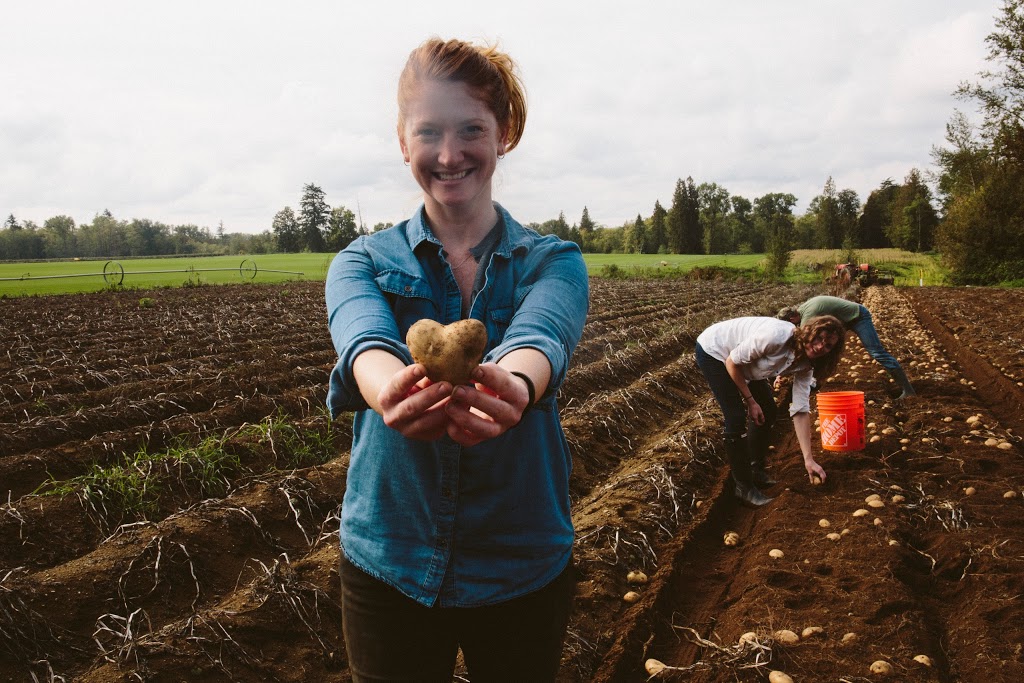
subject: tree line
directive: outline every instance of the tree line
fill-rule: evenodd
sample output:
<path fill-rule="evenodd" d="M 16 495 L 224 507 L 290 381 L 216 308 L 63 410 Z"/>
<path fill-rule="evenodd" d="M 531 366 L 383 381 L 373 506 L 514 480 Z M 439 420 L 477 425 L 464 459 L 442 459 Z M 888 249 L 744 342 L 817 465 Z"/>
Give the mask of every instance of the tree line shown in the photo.
<path fill-rule="evenodd" d="M 862 206 L 856 192 L 850 189 L 838 190 L 831 176 L 825 182 L 822 194 L 814 197 L 805 213 L 796 216 L 793 211 L 798 199 L 790 193 L 769 193 L 751 200 L 712 182 L 696 184 L 692 177 L 678 180 L 668 210 L 657 200 L 650 215 L 612 228 L 598 227 L 592 219 L 586 206 L 578 223 L 569 225 L 563 212 L 558 218 L 528 226 L 543 234 L 554 234 L 577 243 L 586 252 L 597 253 L 694 254 L 769 253 L 772 246 L 787 248 L 875 248 L 894 247 L 915 251 L 927 251 L 933 248 L 938 216 L 934 207 L 930 190 L 917 169 L 912 169 L 901 185 L 886 178 Z"/>
<path fill-rule="evenodd" d="M 944 218 L 938 229 L 937 246 L 952 271 L 954 281 L 960 284 L 1024 283 L 1024 48 L 1024 0 L 1004 0 L 996 15 L 994 31 L 985 38 L 992 69 L 978 73 L 978 82 L 962 82 L 955 91 L 956 98 L 977 106 L 981 121 L 975 122 L 958 109 L 946 125 L 945 145 L 933 147 L 932 158 L 940 169 L 937 180 L 938 194 Z"/>
<path fill-rule="evenodd" d="M 945 145 L 931 149 L 939 172 L 927 175 L 912 168 L 900 184 L 888 177 L 862 202 L 852 189 L 839 189 L 831 176 L 803 214 L 794 215 L 797 198 L 790 193 L 770 193 L 752 199 L 732 194 L 718 183 L 678 179 L 668 208 L 656 200 L 650 214 L 614 227 L 596 225 L 585 206 L 579 221 L 570 225 L 562 211 L 557 218 L 527 226 L 577 243 L 587 253 L 696 254 L 767 253 L 769 274 L 782 274 L 792 248 L 845 249 L 894 247 L 919 252 L 938 249 L 959 284 L 984 284 L 1024 280 L 1024 49 L 1024 0 L 1002 0 L 993 31 L 986 39 L 992 70 L 979 73 L 979 81 L 961 83 L 953 94 L 962 101 L 976 103 L 981 119 L 978 123 L 956 110 L 946 128 Z M 379 222 L 370 231 L 346 206 L 329 207 L 324 191 L 313 183 L 304 185 L 297 212 L 287 205 L 273 217 L 271 229 L 258 234 L 227 233 L 191 225 L 172 226 L 146 219 L 117 220 L 107 210 L 78 227 L 70 216 L 54 216 L 41 226 L 9 216 L 0 229 L 0 260 L 200 254 L 339 251 L 360 235 L 390 226 Z M 934 199 L 928 182 L 938 189 Z"/>

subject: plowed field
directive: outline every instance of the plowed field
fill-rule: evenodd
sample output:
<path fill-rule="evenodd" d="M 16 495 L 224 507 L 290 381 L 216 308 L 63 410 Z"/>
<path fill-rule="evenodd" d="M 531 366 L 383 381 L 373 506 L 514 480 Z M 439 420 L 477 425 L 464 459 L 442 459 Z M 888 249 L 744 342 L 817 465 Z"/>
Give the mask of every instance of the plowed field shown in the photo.
<path fill-rule="evenodd" d="M 812 289 L 725 282 L 594 281 L 590 317 L 560 397 L 564 426 L 575 456 L 572 489 L 579 584 L 560 676 L 562 681 L 645 682 L 645 661 L 653 657 L 669 666 L 653 680 L 762 681 L 779 669 L 798 682 L 882 680 L 869 669 L 879 659 L 891 664 L 893 681 L 1024 681 L 1024 464 L 1021 437 L 1024 432 L 1024 295 L 1006 290 L 869 288 L 861 293 L 887 346 L 903 363 L 921 396 L 895 403 L 896 389 L 852 337 L 840 371 L 825 390 L 864 390 L 870 443 L 860 452 L 823 454 L 819 460 L 830 475 L 824 486 L 809 485 L 789 425 L 783 424 L 769 464 L 780 483 L 768 491 L 777 498 L 759 511 L 737 506 L 727 488 L 718 410 L 692 358 L 693 340 L 706 325 L 729 316 L 768 314 L 815 293 Z M 323 409 L 327 377 L 334 360 L 323 309 L 322 283 L 285 283 L 0 300 L 0 681 L 349 681 L 340 625 L 337 526 L 348 460 L 348 419 L 330 424 Z M 821 630 L 786 644 L 778 631 Z M 629 571 L 645 571 L 648 583 L 628 584 Z M 730 529 L 742 539 L 732 548 L 721 541 Z"/>

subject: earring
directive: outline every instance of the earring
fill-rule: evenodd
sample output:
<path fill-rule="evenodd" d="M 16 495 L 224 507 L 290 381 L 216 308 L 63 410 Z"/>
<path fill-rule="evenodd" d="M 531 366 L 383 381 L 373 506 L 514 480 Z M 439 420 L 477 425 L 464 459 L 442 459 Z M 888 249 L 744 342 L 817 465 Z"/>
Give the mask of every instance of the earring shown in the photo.
<path fill-rule="evenodd" d="M 501 160 L 505 158 L 505 154 L 504 153 L 500 153 L 497 157 L 500 161 Z"/>
<path fill-rule="evenodd" d="M 410 164 L 410 160 L 408 159 L 404 159 L 404 164 L 405 166 L 409 166 Z"/>

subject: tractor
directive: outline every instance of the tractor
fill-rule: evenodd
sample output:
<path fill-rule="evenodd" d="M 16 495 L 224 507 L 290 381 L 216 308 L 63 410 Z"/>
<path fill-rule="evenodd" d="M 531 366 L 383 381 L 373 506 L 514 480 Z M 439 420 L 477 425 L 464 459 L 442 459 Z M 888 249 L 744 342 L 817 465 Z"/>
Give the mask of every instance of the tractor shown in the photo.
<path fill-rule="evenodd" d="M 867 264 L 843 263 L 845 264 L 836 264 L 833 275 L 828 278 L 828 282 L 835 288 L 841 290 L 855 282 L 862 287 L 866 287 L 874 285 L 893 285 L 895 278 L 893 274 L 879 270 L 874 266 Z"/>

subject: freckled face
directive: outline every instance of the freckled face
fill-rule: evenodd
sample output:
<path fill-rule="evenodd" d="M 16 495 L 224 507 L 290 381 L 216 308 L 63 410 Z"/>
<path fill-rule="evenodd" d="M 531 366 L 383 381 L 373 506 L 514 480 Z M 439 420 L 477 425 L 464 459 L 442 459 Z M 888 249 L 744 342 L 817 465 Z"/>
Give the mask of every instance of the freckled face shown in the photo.
<path fill-rule="evenodd" d="M 503 135 L 494 116 L 483 102 L 476 98 L 465 83 L 445 81 L 423 81 L 407 101 L 404 123 L 400 132 L 401 148 L 415 178 L 424 191 L 428 205 L 432 202 L 450 209 L 489 210 L 491 206 L 491 181 L 497 162 L 497 156 L 504 151 Z"/>

